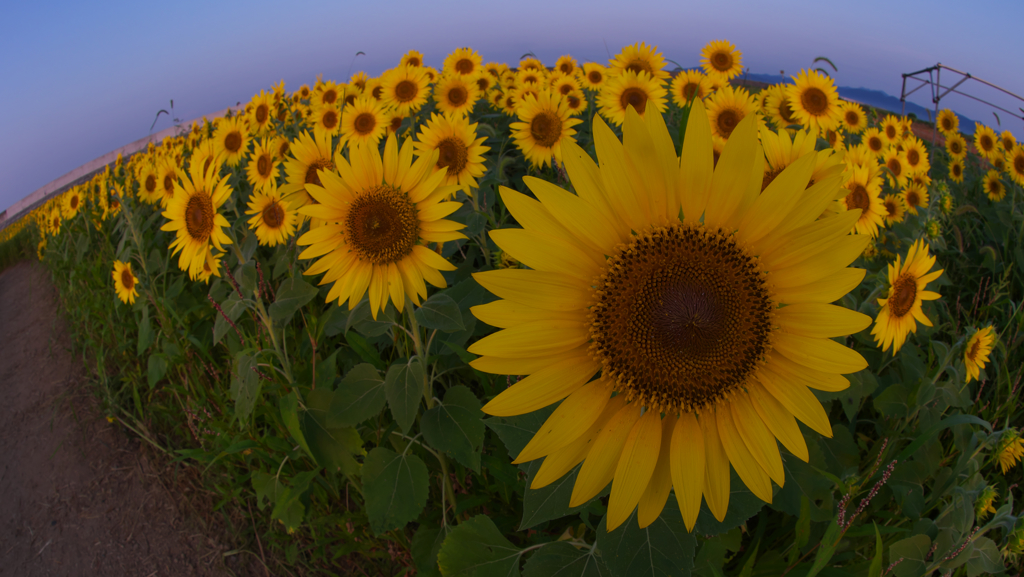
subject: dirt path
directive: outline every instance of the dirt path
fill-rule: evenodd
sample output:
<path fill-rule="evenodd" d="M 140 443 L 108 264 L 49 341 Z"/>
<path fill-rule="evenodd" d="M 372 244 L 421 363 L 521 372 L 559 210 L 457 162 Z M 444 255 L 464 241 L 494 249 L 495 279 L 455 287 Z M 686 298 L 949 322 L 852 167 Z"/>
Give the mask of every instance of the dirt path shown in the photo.
<path fill-rule="evenodd" d="M 228 549 L 206 535 L 196 517 L 182 512 L 187 500 L 166 490 L 158 472 L 167 480 L 169 472 L 155 470 L 142 449 L 103 418 L 92 395 L 85 389 L 81 366 L 69 351 L 70 344 L 57 310 L 55 292 L 42 264 L 23 262 L 0 274 L 0 574 L 21 577 L 83 575 L 139 577 L 186 575 L 230 575 L 221 553 Z"/>

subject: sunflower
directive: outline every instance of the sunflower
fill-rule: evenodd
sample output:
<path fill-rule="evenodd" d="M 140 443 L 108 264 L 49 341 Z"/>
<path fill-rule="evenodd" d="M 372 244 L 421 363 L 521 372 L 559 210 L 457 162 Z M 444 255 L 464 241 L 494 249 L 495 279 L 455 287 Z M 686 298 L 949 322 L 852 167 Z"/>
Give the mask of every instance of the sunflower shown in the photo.
<path fill-rule="evenodd" d="M 927 207 L 929 200 L 929 195 L 926 187 L 916 183 L 909 183 L 902 193 L 902 197 L 907 207 L 907 211 L 912 214 L 918 215 L 918 208 L 922 208 Z"/>
<path fill-rule="evenodd" d="M 483 95 L 488 93 L 494 83 L 494 79 L 490 75 L 483 73 L 479 73 L 474 76 L 478 91 Z"/>
<path fill-rule="evenodd" d="M 703 99 L 710 91 L 710 87 L 706 76 L 698 70 L 686 70 L 678 72 L 672 81 L 670 90 L 673 100 L 678 106 L 683 107 L 688 105 L 696 98 Z"/>
<path fill-rule="evenodd" d="M 831 78 L 816 71 L 803 70 L 797 76 L 793 77 L 795 84 L 788 86 L 786 90 L 789 102 L 799 123 L 813 132 L 820 132 L 837 129 L 841 121 L 841 114 L 838 95 L 834 82 Z"/>
<path fill-rule="evenodd" d="M 1006 160 L 1009 176 L 1020 185 L 1024 187 L 1024 144 L 1018 144 L 1007 151 Z"/>
<path fill-rule="evenodd" d="M 71 220 L 77 215 L 81 208 L 83 203 L 83 199 L 79 187 L 75 186 L 68 190 L 62 197 L 62 211 L 64 220 Z"/>
<path fill-rule="evenodd" d="M 993 348 L 995 338 L 993 326 L 989 326 L 976 331 L 970 338 L 965 347 L 964 356 L 964 360 L 966 372 L 966 383 L 980 378 L 980 372 L 989 361 L 989 356 Z"/>
<path fill-rule="evenodd" d="M 444 289 L 446 281 L 439 271 L 456 269 L 448 261 L 424 245 L 430 242 L 442 242 L 466 238 L 457 231 L 464 226 L 443 218 L 461 207 L 459 203 L 446 201 L 454 192 L 453 187 L 443 186 L 444 172 L 430 170 L 437 161 L 436 153 L 421 156 L 413 163 L 413 143 L 407 139 L 399 150 L 396 137 L 388 136 L 382 158 L 376 146 L 357 145 L 350 150 L 351 165 L 339 155 L 339 172 L 323 172 L 323 186 L 310 186 L 311 195 L 320 203 L 300 208 L 302 213 L 327 223 L 299 237 L 298 244 L 309 247 L 299 256 L 303 259 L 320 258 L 305 271 L 306 276 L 325 273 L 319 284 L 334 283 L 327 296 L 327 301 L 348 302 L 352 309 L 369 289 L 369 305 L 374 318 L 391 300 L 401 312 L 407 298 L 416 305 L 426 294 L 425 282 Z"/>
<path fill-rule="evenodd" d="M 314 132 L 322 132 L 331 136 L 335 136 L 341 133 L 342 121 L 342 112 L 337 106 L 324 104 L 312 107 L 311 115 L 307 120 L 312 126 Z"/>
<path fill-rule="evenodd" d="M 546 72 L 548 70 L 539 59 L 531 56 L 520 60 L 518 67 L 519 70 L 533 70 Z"/>
<path fill-rule="evenodd" d="M 1001 469 L 1004 475 L 1018 462 L 1024 457 L 1024 439 L 1021 439 L 1019 432 L 1013 428 L 1008 428 L 1001 434 L 999 447 L 997 451 Z"/>
<path fill-rule="evenodd" d="M 888 269 L 889 292 L 886 298 L 878 299 L 878 303 L 881 307 L 872 331 L 875 340 L 886 352 L 892 345 L 894 354 L 902 347 L 909 333 L 916 333 L 916 320 L 929 327 L 933 325 L 924 313 L 922 307 L 922 301 L 940 299 L 939 293 L 924 290 L 927 284 L 937 279 L 943 273 L 942 269 L 929 273 L 935 263 L 935 257 L 929 255 L 928 245 L 922 240 L 917 240 L 911 247 L 907 255 L 906 261 L 901 264 L 901 257 L 897 256 L 895 263 L 890 263 Z"/>
<path fill-rule="evenodd" d="M 255 230 L 259 245 L 272 247 L 286 242 L 294 234 L 298 218 L 294 208 L 289 202 L 283 201 L 279 193 L 273 186 L 263 191 L 254 192 L 248 203 L 247 215 L 254 215 L 248 220 L 249 228 Z"/>
<path fill-rule="evenodd" d="M 638 73 L 631 70 L 626 70 L 621 73 L 608 79 L 607 83 L 598 96 L 598 103 L 602 114 L 616 125 L 621 125 L 624 120 L 627 108 L 633 108 L 643 117 L 649 108 L 656 114 L 664 112 L 666 104 L 666 91 L 661 82 L 654 79 L 646 72 L 642 71 Z"/>
<path fill-rule="evenodd" d="M 377 101 L 381 101 L 383 97 L 383 89 L 380 78 L 369 78 L 366 83 L 364 93 Z"/>
<path fill-rule="evenodd" d="M 232 194 L 227 175 L 218 181 L 216 172 L 212 170 L 202 171 L 198 165 L 192 165 L 188 175 L 183 176 L 175 186 L 175 194 L 162 215 L 169 221 L 160 228 L 165 231 L 175 231 L 176 237 L 169 246 L 174 254 L 179 254 L 179 269 L 188 272 L 191 279 L 195 280 L 202 270 L 206 257 L 206 253 L 211 245 L 224 252 L 223 246 L 232 242 L 222 229 L 229 228 L 229 224 L 223 215 L 217 212 L 220 207 Z"/>
<path fill-rule="evenodd" d="M 410 50 L 401 57 L 400 66 L 409 66 L 418 68 L 423 66 L 423 54 L 415 50 Z"/>
<path fill-rule="evenodd" d="M 635 73 L 645 72 L 659 84 L 663 84 L 669 77 L 669 73 L 663 69 L 665 65 L 665 61 L 661 53 L 657 51 L 657 46 L 648 46 L 645 42 L 623 47 L 621 52 L 609 61 L 608 70 L 611 75 L 619 75 L 626 71 L 631 71 Z"/>
<path fill-rule="evenodd" d="M 61 209 L 59 204 L 54 204 L 46 220 L 47 227 L 46 228 L 50 236 L 55 236 L 59 234 L 63 220 Z"/>
<path fill-rule="evenodd" d="M 974 144 L 978 152 L 982 156 L 987 157 L 995 151 L 998 143 L 998 138 L 994 130 L 987 126 L 977 123 L 974 135 Z"/>
<path fill-rule="evenodd" d="M 582 72 L 580 77 L 583 84 L 584 88 L 589 89 L 594 91 L 598 91 L 602 89 L 607 79 L 607 71 L 602 65 L 595 63 L 590 62 L 582 64 Z"/>
<path fill-rule="evenodd" d="M 134 304 L 136 296 L 139 296 L 136 288 L 138 281 L 131 269 L 131 263 L 115 260 L 112 276 L 114 281 L 115 291 L 118 297 L 123 303 L 129 304 Z"/>
<path fill-rule="evenodd" d="M 247 167 L 247 177 L 249 184 L 253 186 L 254 191 L 261 191 L 267 188 L 276 189 L 276 180 L 279 172 L 275 158 L 275 150 L 272 142 L 265 137 L 259 141 L 255 142 L 254 150 Z"/>
<path fill-rule="evenodd" d="M 484 65 L 484 71 L 493 77 L 496 81 L 500 81 L 505 74 L 509 72 L 508 64 L 502 63 L 491 62 Z"/>
<path fill-rule="evenodd" d="M 903 221 L 907 208 L 906 203 L 902 196 L 895 194 L 883 196 L 882 200 L 885 211 L 883 215 L 886 225 L 892 225 Z"/>
<path fill-rule="evenodd" d="M 537 168 L 548 166 L 554 158 L 557 163 L 562 163 L 562 145 L 568 141 L 572 141 L 576 132 L 572 127 L 583 121 L 571 117 L 566 100 L 550 90 L 541 90 L 537 96 L 528 96 L 517 107 L 518 122 L 513 122 L 510 126 L 512 136 L 525 157 Z"/>
<path fill-rule="evenodd" d="M 249 142 L 249 135 L 241 116 L 220 118 L 212 138 L 218 155 L 222 156 L 223 162 L 232 167 L 236 166 L 246 154 Z"/>
<path fill-rule="evenodd" d="M 553 75 L 549 80 L 549 86 L 554 92 L 563 97 L 564 97 L 581 88 L 579 81 L 574 75 L 570 76 L 563 75 L 555 76 Z"/>
<path fill-rule="evenodd" d="M 1006 188 L 1002 181 L 998 171 L 993 169 L 987 172 L 983 179 L 983 190 L 991 201 L 996 202 L 1003 200 L 1006 195 Z"/>
<path fill-rule="evenodd" d="M 1006 171 L 1006 165 L 1005 152 L 999 151 L 1003 154 L 997 155 L 994 153 L 989 159 L 991 165 L 996 171 L 1001 173 Z"/>
<path fill-rule="evenodd" d="M 789 166 L 805 155 L 814 153 L 815 157 L 810 183 L 820 180 L 825 172 L 841 162 L 840 157 L 829 150 L 815 152 L 816 137 L 805 131 L 797 131 L 791 136 L 786 131 L 774 132 L 762 124 L 758 130 L 766 161 L 761 187 L 762 191 Z"/>
<path fill-rule="evenodd" d="M 880 126 L 881 130 L 880 134 L 883 140 L 886 145 L 896 145 L 902 136 L 903 130 L 903 124 L 900 118 L 890 114 L 883 119 Z"/>
<path fill-rule="evenodd" d="M 577 89 L 564 97 L 570 115 L 575 116 L 579 116 L 587 109 L 589 104 L 587 99 L 582 90 Z"/>
<path fill-rule="evenodd" d="M 208 284 L 210 279 L 214 276 L 220 277 L 221 260 L 222 254 L 215 254 L 212 249 L 208 248 L 205 252 L 205 256 L 202 267 L 196 280 L 198 280 Z"/>
<path fill-rule="evenodd" d="M 707 111 L 711 124 L 713 134 L 728 140 L 733 131 L 744 118 L 751 115 L 756 115 L 757 111 L 755 99 L 743 88 L 735 89 L 731 86 L 727 86 L 717 91 L 708 98 Z"/>
<path fill-rule="evenodd" d="M 578 66 L 576 60 L 570 55 L 563 55 L 557 59 L 554 68 L 557 71 L 568 76 L 575 76 Z"/>
<path fill-rule="evenodd" d="M 895 188 L 903 188 L 906 184 L 908 177 L 907 162 L 906 155 L 901 151 L 895 147 L 889 147 L 884 153 L 882 157 L 882 163 L 889 171 L 887 176 L 891 186 Z"/>
<path fill-rule="evenodd" d="M 140 199 L 149 204 L 155 204 L 159 202 L 162 196 L 160 188 L 159 176 L 155 166 L 152 162 L 145 161 L 140 163 L 136 168 L 135 175 L 135 179 L 139 184 L 139 195 Z"/>
<path fill-rule="evenodd" d="M 848 385 L 839 374 L 858 371 L 867 366 L 859 354 L 828 338 L 860 331 L 871 322 L 866 316 L 829 304 L 859 284 L 864 271 L 844 268 L 864 249 L 867 237 L 846 235 L 854 219 L 842 215 L 816 220 L 838 190 L 842 168 L 808 189 L 813 158 L 799 160 L 758 197 L 760 165 L 755 118 L 741 122 L 714 169 L 711 128 L 701 100 L 694 101 L 679 159 L 661 114 L 626 113 L 623 142 L 597 117 L 593 128 L 599 164 L 572 142 L 565 145 L 566 168 L 577 195 L 530 176 L 524 181 L 539 201 L 502 187 L 504 204 L 524 228 L 490 232 L 496 245 L 530 269 L 504 269 L 474 274 L 475 280 L 503 300 L 471 309 L 480 320 L 503 329 L 474 343 L 469 351 L 482 357 L 470 363 L 483 373 L 530 374 L 486 404 L 484 412 L 502 416 L 522 414 L 563 401 L 514 461 L 519 463 L 545 457 L 531 487 L 544 487 L 583 462 L 570 500 L 572 507 L 587 502 L 611 482 L 606 528 L 614 530 L 639 506 L 639 526 L 646 527 L 659 516 L 673 486 L 687 529 L 693 529 L 703 497 L 717 520 L 728 511 L 730 464 L 749 488 L 764 501 L 772 500 L 772 482 L 785 483 L 777 439 L 804 461 L 809 455 L 794 416 L 823 434 L 831 435 L 829 420 L 807 386 L 839 391 Z M 813 251 L 802 252 L 813 237 Z"/>
<path fill-rule="evenodd" d="M 544 85 L 547 83 L 548 75 L 546 70 L 541 70 L 530 68 L 525 69 L 521 69 L 516 72 L 516 84 L 519 85 L 530 83 L 537 85 Z"/>
<path fill-rule="evenodd" d="M 993 505 L 998 498 L 998 494 L 995 488 L 991 486 L 985 486 L 975 503 L 975 512 L 978 520 L 984 520 L 990 513 L 993 514 L 997 512 Z"/>
<path fill-rule="evenodd" d="M 868 167 L 857 166 L 850 170 L 850 176 L 844 187 L 849 192 L 840 201 L 847 210 L 859 209 L 861 212 L 853 227 L 856 232 L 873 238 L 877 236 L 879 229 L 885 226 L 883 216 L 887 211 L 880 196 L 882 183 L 881 177 L 872 173 Z"/>
<path fill-rule="evenodd" d="M 285 160 L 284 167 L 286 182 L 280 189 L 283 197 L 298 195 L 295 200 L 301 205 L 313 201 L 308 192 L 308 185 L 322 186 L 319 171 L 335 171 L 334 152 L 331 139 L 328 135 L 321 133 L 311 135 L 307 132 L 302 132 L 290 146 L 291 158 Z"/>
<path fill-rule="evenodd" d="M 250 102 L 252 109 L 247 118 L 248 127 L 250 133 L 256 136 L 263 136 L 268 134 L 273 127 L 272 123 L 273 95 L 261 90 L 259 94 L 255 95 Z"/>
<path fill-rule="evenodd" d="M 937 128 L 946 136 L 957 132 L 959 125 L 959 118 L 954 112 L 948 109 L 944 109 L 939 111 L 937 119 Z"/>
<path fill-rule="evenodd" d="M 536 98 L 539 96 L 541 89 L 541 85 L 531 82 L 518 85 L 512 90 L 512 94 L 515 108 L 518 109 L 519 105 L 529 96 Z"/>
<path fill-rule="evenodd" d="M 732 79 L 742 73 L 742 54 L 732 43 L 725 40 L 716 40 L 708 43 L 701 51 L 701 65 L 707 75 L 718 74 L 728 79 Z"/>
<path fill-rule="evenodd" d="M 951 180 L 958 183 L 963 183 L 963 175 L 964 167 L 963 160 L 959 158 L 954 158 L 949 164 L 949 175 Z"/>
<path fill-rule="evenodd" d="M 395 109 L 391 109 L 384 112 L 388 135 L 396 133 L 400 130 L 405 117 L 396 110 Z"/>
<path fill-rule="evenodd" d="M 467 79 L 460 75 L 446 75 L 435 85 L 433 96 L 439 110 L 444 113 L 468 115 L 471 111 L 480 95 L 475 82 L 472 78 Z"/>
<path fill-rule="evenodd" d="M 162 207 L 166 208 L 174 193 L 174 186 L 178 179 L 179 175 L 179 165 L 171 158 L 166 158 L 158 163 L 158 179 L 161 196 L 160 202 Z"/>
<path fill-rule="evenodd" d="M 1008 151 L 1014 148 L 1017 142 L 1013 134 L 1008 130 L 1004 130 L 999 136 L 999 141 L 1004 150 Z"/>
<path fill-rule="evenodd" d="M 800 124 L 788 99 L 786 86 L 781 84 L 775 84 L 766 89 L 767 95 L 762 98 L 765 105 L 765 112 L 773 122 L 777 128 L 782 129 Z"/>
<path fill-rule="evenodd" d="M 967 144 L 965 138 L 958 133 L 952 133 L 946 136 L 945 148 L 951 157 L 956 158 L 964 158 L 967 153 Z"/>
<path fill-rule="evenodd" d="M 477 137 L 477 123 L 470 124 L 469 119 L 461 115 L 439 115 L 435 113 L 421 128 L 414 146 L 418 156 L 432 156 L 436 153 L 435 171 L 446 169 L 443 185 L 456 185 L 468 194 L 478 186 L 476 178 L 482 177 L 485 171 L 483 154 L 491 148 L 483 145 L 486 137 Z"/>
<path fill-rule="evenodd" d="M 352 105 L 346 106 L 341 121 L 341 134 L 350 147 L 354 144 L 367 144 L 377 145 L 385 133 L 388 125 L 383 110 L 383 105 L 368 95 L 364 95 L 357 98 Z"/>
<path fill-rule="evenodd" d="M 902 142 L 902 146 L 904 157 L 906 161 L 906 169 L 909 174 L 913 175 L 927 172 L 930 167 L 929 157 L 924 144 L 921 140 L 913 136 L 908 136 Z"/>
<path fill-rule="evenodd" d="M 311 98 L 311 105 L 316 105 L 337 106 L 345 93 L 344 87 L 339 85 L 332 81 L 325 81 L 327 82 L 318 83 Z"/>
<path fill-rule="evenodd" d="M 473 76 L 479 74 L 482 70 L 482 57 L 472 48 L 465 47 L 459 48 L 445 58 L 442 70 L 443 75 L 451 73 L 463 76 Z"/>
<path fill-rule="evenodd" d="M 855 102 L 844 101 L 839 104 L 841 125 L 845 130 L 851 134 L 856 134 L 864 131 L 867 127 L 867 120 L 863 108 Z"/>
<path fill-rule="evenodd" d="M 509 90 L 502 92 L 502 98 L 500 108 L 503 113 L 509 116 L 515 116 L 516 112 L 517 102 L 518 100 L 514 89 L 509 89 Z"/>
<path fill-rule="evenodd" d="M 884 136 L 878 128 L 873 127 L 866 129 L 862 136 L 862 143 L 866 145 L 869 150 L 877 157 L 882 155 L 886 147 L 886 141 Z"/>

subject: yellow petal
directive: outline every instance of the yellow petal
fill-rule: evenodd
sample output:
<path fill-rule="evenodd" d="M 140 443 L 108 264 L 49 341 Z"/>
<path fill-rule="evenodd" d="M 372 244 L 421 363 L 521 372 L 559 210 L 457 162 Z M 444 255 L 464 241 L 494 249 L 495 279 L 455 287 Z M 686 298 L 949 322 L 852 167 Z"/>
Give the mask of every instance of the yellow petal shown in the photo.
<path fill-rule="evenodd" d="M 677 501 L 688 531 L 692 531 L 700 511 L 700 507 L 705 485 L 705 442 L 701 427 L 693 414 L 684 412 L 680 416 L 673 429 L 671 440 L 670 461 L 670 472 Z"/>
<path fill-rule="evenodd" d="M 609 191 L 607 199 L 613 211 L 619 214 L 633 230 L 641 230 L 650 224 L 648 212 L 649 208 L 646 203 L 642 203 L 636 194 L 626 166 L 626 162 L 621 143 L 604 121 L 597 117 L 594 121 L 593 131 L 595 146 L 600 166 L 601 180 L 604 190 Z"/>
<path fill-rule="evenodd" d="M 817 398 L 802 384 L 784 380 L 766 369 L 762 369 L 759 375 L 758 383 L 748 383 L 748 388 L 754 388 L 760 386 L 777 400 L 793 415 L 808 426 L 824 436 L 832 438 L 831 426 L 828 417 Z"/>
<path fill-rule="evenodd" d="M 526 462 L 548 455 L 554 451 L 567 445 L 584 434 L 594 423 L 602 413 L 610 398 L 610 389 L 605 381 L 599 379 L 586 385 L 570 395 L 558 406 L 516 458 L 514 464 Z"/>
<path fill-rule="evenodd" d="M 569 274 L 589 284 L 599 271 L 599 266 L 604 264 L 597 262 L 592 254 L 581 250 L 579 246 L 554 237 L 523 229 L 492 230 L 489 234 L 493 241 L 506 252 L 524 264 L 536 270 Z"/>
<path fill-rule="evenodd" d="M 741 393 L 734 396 L 730 404 L 733 420 L 736 425 L 740 437 L 758 464 L 780 487 L 784 487 L 785 477 L 782 461 L 775 438 L 760 416 L 751 404 L 749 398 Z"/>
<path fill-rule="evenodd" d="M 667 212 L 666 199 L 669 194 L 665 177 L 658 162 L 658 155 L 652 138 L 644 122 L 634 109 L 627 108 L 623 125 L 623 152 L 627 161 L 625 165 L 631 180 L 637 184 L 636 191 L 638 201 L 647 205 L 650 222 L 660 225 L 667 224 L 668 219 L 677 220 L 678 213 L 673 215 Z"/>
<path fill-rule="evenodd" d="M 794 334 L 788 334 L 782 333 L 773 343 L 775 350 L 797 363 L 818 371 L 829 373 L 847 374 L 857 372 L 867 367 L 867 362 L 859 353 L 843 345 L 829 339 L 806 337 Z"/>
<path fill-rule="evenodd" d="M 599 211 L 611 222 L 614 227 L 615 235 L 619 238 L 626 238 L 630 233 L 630 228 L 620 216 L 612 210 L 603 189 L 601 181 L 600 170 L 587 153 L 571 140 L 567 140 L 563 145 L 563 159 L 565 163 L 567 172 L 579 197 Z"/>
<path fill-rule="evenodd" d="M 640 407 L 634 403 L 624 407 L 609 420 L 595 439 L 593 446 L 578 475 L 570 500 L 570 507 L 578 506 L 588 501 L 604 489 L 612 479 L 623 448 L 630 432 L 641 415 Z"/>
<path fill-rule="evenodd" d="M 473 278 L 482 286 L 501 298 L 549 311 L 565 311 L 585 309 L 591 300 L 588 287 L 572 277 L 556 272 L 548 272 L 518 269 L 507 269 L 474 273 Z"/>
<path fill-rule="evenodd" d="M 712 177 L 712 185 L 705 213 L 705 224 L 713 229 L 721 227 L 730 233 L 733 229 L 729 225 L 735 213 L 739 211 L 745 213 L 750 203 L 754 201 L 760 188 L 755 191 L 749 186 L 750 182 L 751 168 L 755 163 L 758 147 L 756 133 L 755 114 L 747 114 L 736 127 L 726 144 Z"/>
<path fill-rule="evenodd" d="M 809 459 L 808 449 L 804 438 L 795 419 L 790 412 L 783 407 L 772 395 L 768 394 L 760 387 L 750 387 L 748 390 L 751 397 L 752 405 L 771 432 L 791 453 L 805 462 Z"/>
<path fill-rule="evenodd" d="M 650 525 L 659 517 L 664 508 L 672 488 L 672 481 L 670 460 L 671 450 L 671 440 L 677 419 L 674 415 L 668 414 L 661 422 L 662 435 L 660 445 L 661 449 L 658 456 L 658 460 L 647 487 L 638 504 L 638 525 L 642 529 Z"/>
<path fill-rule="evenodd" d="M 527 176 L 523 181 L 551 213 L 552 217 L 577 238 L 588 245 L 591 249 L 602 254 L 609 254 L 621 240 L 615 232 L 615 226 L 602 211 L 593 205 L 555 185 L 543 180 Z"/>
<path fill-rule="evenodd" d="M 810 224 L 791 231 L 787 234 L 779 235 L 774 232 L 763 239 L 761 257 L 763 265 L 770 271 L 794 265 L 822 251 L 829 250 L 831 246 L 830 241 L 846 235 L 854 226 L 857 220 L 855 211 L 846 211 L 814 222 Z"/>
<path fill-rule="evenodd" d="M 502 416 L 510 416 L 528 413 L 542 408 L 559 401 L 579 389 L 593 377 L 600 368 L 600 363 L 592 359 L 588 353 L 580 356 L 570 357 L 534 373 L 505 390 L 484 406 L 482 410 L 489 415 Z"/>
<path fill-rule="evenodd" d="M 527 358 L 506 358 L 490 356 L 479 357 L 469 363 L 475 369 L 485 373 L 505 375 L 526 375 L 534 373 L 544 368 L 555 364 L 568 356 L 575 356 L 586 351 L 588 346 L 584 345 L 567 352 L 553 355 L 540 355 Z"/>
<path fill-rule="evenodd" d="M 589 337 L 586 325 L 576 321 L 564 321 L 544 320 L 531 322 L 502 330 L 483 338 L 469 347 L 469 352 L 478 355 L 492 355 L 507 358 L 522 358 L 545 354 L 555 354 L 573 349 L 587 341 Z"/>
<path fill-rule="evenodd" d="M 837 239 L 829 244 L 829 249 L 786 268 L 772 269 L 770 276 L 770 282 L 779 289 L 805 285 L 827 278 L 846 267 L 862 253 L 870 241 L 870 237 L 866 235 L 849 235 Z"/>
<path fill-rule="evenodd" d="M 742 481 L 755 496 L 768 503 L 772 501 L 772 489 L 770 477 L 758 463 L 750 452 L 741 438 L 729 407 L 720 405 L 716 411 L 718 431 L 724 448 L 730 463 Z"/>
<path fill-rule="evenodd" d="M 656 411 L 646 411 L 630 430 L 615 467 L 606 520 L 608 531 L 612 531 L 630 516 L 644 493 L 657 465 L 662 435 L 661 415 Z"/>
<path fill-rule="evenodd" d="M 778 226 L 787 216 L 801 196 L 800 191 L 805 189 L 814 167 L 816 154 L 807 154 L 797 160 L 774 179 L 764 191 L 757 197 L 739 225 L 736 233 L 738 241 L 742 244 L 756 243 Z"/>
<path fill-rule="evenodd" d="M 775 287 L 774 291 L 776 300 L 781 303 L 798 303 L 802 302 L 821 303 L 833 303 L 860 285 L 866 273 L 865 269 L 844 268 L 823 279 L 803 285 L 784 288 Z"/>
<path fill-rule="evenodd" d="M 556 450 L 544 458 L 543 462 L 530 485 L 532 489 L 542 488 L 561 478 L 586 458 L 592 448 L 593 442 L 605 423 L 609 421 L 625 404 L 625 397 L 620 395 L 611 399 L 605 407 L 601 415 L 584 434 L 564 447 Z"/>
<path fill-rule="evenodd" d="M 507 328 L 528 322 L 548 319 L 553 320 L 575 320 L 582 323 L 586 323 L 588 319 L 586 310 L 564 311 L 549 311 L 508 300 L 498 300 L 487 304 L 471 307 L 471 311 L 476 318 L 492 326 L 500 328 Z"/>
<path fill-rule="evenodd" d="M 780 326 L 788 332 L 808 337 L 827 338 L 850 335 L 861 331 L 870 326 L 871 320 L 869 316 L 843 307 L 821 303 L 797 303 L 776 310 L 776 318 Z"/>
<path fill-rule="evenodd" d="M 699 420 L 705 444 L 704 496 L 710 510 L 718 521 L 723 521 L 727 513 L 730 494 L 730 478 L 729 461 L 722 443 L 713 409 L 702 414 Z"/>
<path fill-rule="evenodd" d="M 681 208 L 686 222 L 694 224 L 698 222 L 705 210 L 709 196 L 714 169 L 714 154 L 710 124 L 701 99 L 695 99 L 688 117 L 680 161 L 679 180 Z"/>

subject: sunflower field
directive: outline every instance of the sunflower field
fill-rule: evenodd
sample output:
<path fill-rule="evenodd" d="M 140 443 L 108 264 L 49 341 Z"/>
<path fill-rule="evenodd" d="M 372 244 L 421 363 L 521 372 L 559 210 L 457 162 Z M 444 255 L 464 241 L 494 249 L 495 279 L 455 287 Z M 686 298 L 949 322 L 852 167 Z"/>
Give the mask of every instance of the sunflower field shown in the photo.
<path fill-rule="evenodd" d="M 728 41 L 713 41 L 702 51 L 699 69 L 667 71 L 664 56 L 646 43 L 627 46 L 605 65 L 561 57 L 551 66 L 527 54 L 516 66 L 487 63 L 470 47 L 456 50 L 435 70 L 414 50 L 382 75 L 262 91 L 238 112 L 190 126 L 54 198 L 0 238 L 23 247 L 29 233 L 52 277 L 108 418 L 173 462 L 200 474 L 216 513 L 238 538 L 249 562 L 273 574 L 609 576 L 1019 575 L 1024 549 L 1024 518 L 1014 500 L 1024 484 L 1024 413 L 1018 400 L 1024 360 L 1024 145 L 981 124 L 967 140 L 949 110 L 934 125 L 841 101 L 831 76 L 807 69 L 787 83 L 761 87 L 742 82 L 742 54 Z"/>

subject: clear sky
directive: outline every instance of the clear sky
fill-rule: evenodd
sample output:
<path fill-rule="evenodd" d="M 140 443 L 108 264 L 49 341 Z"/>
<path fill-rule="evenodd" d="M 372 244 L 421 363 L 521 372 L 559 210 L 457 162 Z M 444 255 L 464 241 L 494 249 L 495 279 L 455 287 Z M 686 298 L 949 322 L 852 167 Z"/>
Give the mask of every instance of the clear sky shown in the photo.
<path fill-rule="evenodd" d="M 428 64 L 440 68 L 444 56 L 459 46 L 472 46 L 487 60 L 515 64 L 523 53 L 532 52 L 550 66 L 560 54 L 604 63 L 626 45 L 641 41 L 657 45 L 666 57 L 686 67 L 698 66 L 700 49 L 711 39 L 730 39 L 743 53 L 743 64 L 753 72 L 796 74 L 817 56 L 827 56 L 838 66 L 837 85 L 879 89 L 899 97 L 902 75 L 941 62 L 1024 95 L 1024 34 L 1024 1 L 872 0 L 857 2 L 775 0 L 771 2 L 736 0 L 697 3 L 678 0 L 557 2 L 550 0 L 479 2 L 385 0 L 348 2 L 258 0 L 250 2 L 5 2 L 0 10 L 0 135 L 0 210 L 80 165 L 148 134 L 156 112 L 174 99 L 176 117 L 186 121 L 237 103 L 283 79 L 291 90 L 319 75 L 342 82 L 359 69 L 373 76 L 393 66 L 409 48 L 423 52 Z M 965 98 L 952 94 L 942 105 L 995 126 L 993 114 Z M 1024 137 L 1024 123 L 1002 116 L 1002 126 Z M 926 88 L 910 98 L 931 109 Z M 975 84 L 969 90 L 984 98 L 994 94 Z M 163 115 L 153 131 L 172 126 Z"/>

